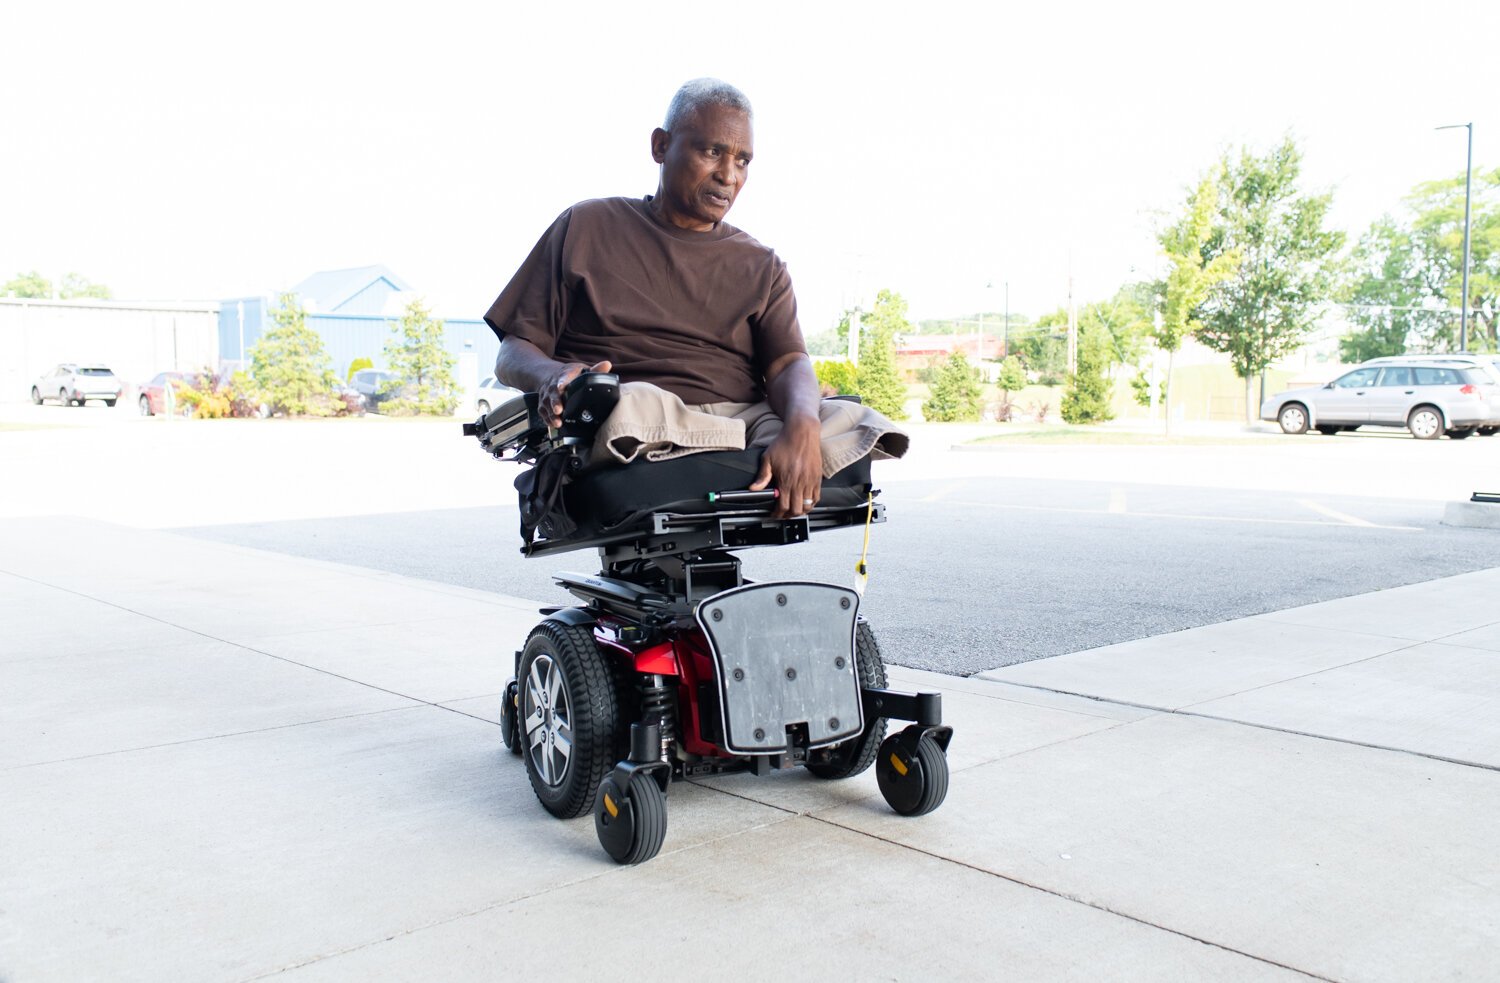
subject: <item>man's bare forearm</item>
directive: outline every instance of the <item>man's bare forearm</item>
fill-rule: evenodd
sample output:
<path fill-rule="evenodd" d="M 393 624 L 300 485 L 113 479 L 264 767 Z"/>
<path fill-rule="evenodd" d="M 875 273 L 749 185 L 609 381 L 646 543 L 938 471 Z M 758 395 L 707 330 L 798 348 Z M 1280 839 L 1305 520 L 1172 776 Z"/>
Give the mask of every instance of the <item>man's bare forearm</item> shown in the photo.
<path fill-rule="evenodd" d="M 610 372 L 611 362 L 603 361 L 591 366 L 578 362 L 562 362 L 548 356 L 532 343 L 513 336 L 507 336 L 502 339 L 495 370 L 496 377 L 500 382 L 526 392 L 536 392 L 540 395 L 542 415 L 550 425 L 557 426 L 562 422 L 562 393 L 569 382 L 585 371 Z"/>
<path fill-rule="evenodd" d="M 784 360 L 778 371 L 767 380 L 767 399 L 772 409 L 782 420 L 785 426 L 818 426 L 821 397 L 818 381 L 810 359 L 799 355 Z"/>

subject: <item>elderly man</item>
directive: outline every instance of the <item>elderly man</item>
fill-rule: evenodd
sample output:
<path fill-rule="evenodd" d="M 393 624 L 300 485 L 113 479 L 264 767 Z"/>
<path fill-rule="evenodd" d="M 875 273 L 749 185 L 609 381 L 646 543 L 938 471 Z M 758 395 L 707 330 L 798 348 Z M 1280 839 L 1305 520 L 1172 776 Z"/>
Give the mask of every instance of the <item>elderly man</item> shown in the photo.
<path fill-rule="evenodd" d="M 661 169 L 658 190 L 642 199 L 616 198 L 586 201 L 569 208 L 552 224 L 485 316 L 502 342 L 495 375 L 508 385 L 542 394 L 544 414 L 554 425 L 561 422 L 561 392 L 583 371 L 615 371 L 621 378 L 621 400 L 595 444 L 595 459 L 658 460 L 703 450 L 764 447 L 753 489 L 777 488 L 776 516 L 804 515 L 819 499 L 821 480 L 873 451 L 880 456 L 901 456 L 908 439 L 882 416 L 854 403 L 823 403 L 797 320 L 795 299 L 786 266 L 771 249 L 723 221 L 746 182 L 753 153 L 752 112 L 746 96 L 723 81 L 699 78 L 684 85 L 672 100 L 663 126 L 651 132 L 651 155 Z"/>

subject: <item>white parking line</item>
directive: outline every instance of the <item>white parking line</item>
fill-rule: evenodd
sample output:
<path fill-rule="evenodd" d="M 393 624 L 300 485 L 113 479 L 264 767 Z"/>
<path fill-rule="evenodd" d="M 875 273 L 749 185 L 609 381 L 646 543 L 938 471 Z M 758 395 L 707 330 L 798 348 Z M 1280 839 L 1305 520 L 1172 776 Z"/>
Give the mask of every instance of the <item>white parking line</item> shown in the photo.
<path fill-rule="evenodd" d="M 1348 525 L 1371 528 L 1377 527 L 1375 523 L 1340 512 L 1316 502 L 1306 499 L 1297 499 L 1298 504 L 1327 517 Z"/>

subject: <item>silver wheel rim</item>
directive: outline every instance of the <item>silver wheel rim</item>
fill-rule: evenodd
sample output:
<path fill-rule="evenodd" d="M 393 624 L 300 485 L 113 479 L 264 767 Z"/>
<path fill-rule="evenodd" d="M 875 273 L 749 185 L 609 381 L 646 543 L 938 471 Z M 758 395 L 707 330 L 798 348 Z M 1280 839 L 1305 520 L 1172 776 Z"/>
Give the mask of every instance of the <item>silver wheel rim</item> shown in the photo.
<path fill-rule="evenodd" d="M 1306 421 L 1306 417 L 1300 409 L 1290 408 L 1282 412 L 1282 425 L 1285 430 L 1292 431 L 1297 431 L 1305 429 Z"/>
<path fill-rule="evenodd" d="M 549 787 L 560 786 L 567 776 L 571 758 L 572 740 L 571 712 L 561 669 L 549 655 L 539 655 L 532 663 L 526 680 L 522 709 L 526 747 L 536 772 Z"/>
<path fill-rule="evenodd" d="M 1426 438 L 1435 434 L 1439 428 L 1439 421 L 1435 413 L 1428 411 L 1421 411 L 1413 416 L 1411 422 L 1411 428 L 1418 437 Z"/>

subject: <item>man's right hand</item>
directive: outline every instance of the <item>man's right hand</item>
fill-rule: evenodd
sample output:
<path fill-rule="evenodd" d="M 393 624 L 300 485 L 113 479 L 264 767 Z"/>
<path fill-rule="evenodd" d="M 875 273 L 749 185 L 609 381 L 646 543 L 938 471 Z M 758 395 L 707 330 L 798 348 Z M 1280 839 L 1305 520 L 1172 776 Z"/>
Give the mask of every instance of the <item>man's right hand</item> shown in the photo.
<path fill-rule="evenodd" d="M 562 426 L 564 403 L 563 394 L 569 384 L 584 372 L 611 372 L 612 362 L 605 360 L 591 366 L 576 362 L 558 364 L 557 371 L 549 376 L 538 389 L 539 399 L 539 411 L 549 427 L 556 428 Z"/>

